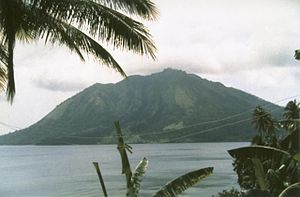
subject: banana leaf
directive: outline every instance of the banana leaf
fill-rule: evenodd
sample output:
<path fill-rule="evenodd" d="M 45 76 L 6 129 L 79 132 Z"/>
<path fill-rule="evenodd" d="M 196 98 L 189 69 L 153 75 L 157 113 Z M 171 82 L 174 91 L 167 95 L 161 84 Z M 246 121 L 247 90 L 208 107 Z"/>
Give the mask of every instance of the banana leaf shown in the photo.
<path fill-rule="evenodd" d="M 143 177 L 146 172 L 148 164 L 148 160 L 145 158 L 143 158 L 136 167 L 136 168 L 132 176 L 131 181 L 131 186 L 128 190 L 128 195 L 126 196 L 138 196 L 138 195 L 140 188 L 141 182 Z"/>
<path fill-rule="evenodd" d="M 255 173 L 256 179 L 259 185 L 261 190 L 266 190 L 268 189 L 268 185 L 266 181 L 266 175 L 264 170 L 263 165 L 260 160 L 256 158 L 253 158 L 251 159 L 254 166 Z"/>
<path fill-rule="evenodd" d="M 267 146 L 263 146 L 256 145 L 229 150 L 228 149 L 228 153 L 234 158 L 239 159 L 256 158 L 260 160 L 262 162 L 267 161 L 265 160 L 271 161 L 268 167 L 268 168 L 277 169 L 287 160 L 291 159 L 292 157 L 288 152 L 275 148 Z"/>
<path fill-rule="evenodd" d="M 274 196 L 278 196 L 282 190 L 286 187 L 287 184 L 291 184 L 297 182 L 298 178 L 298 163 L 291 154 L 285 151 L 276 148 L 265 146 L 257 146 L 252 146 L 239 148 L 228 151 L 231 156 L 235 159 L 233 164 L 234 166 L 234 171 L 236 171 L 238 175 L 238 182 L 242 189 L 260 189 L 265 190 L 266 186 L 268 191 Z M 260 161 L 260 164 L 259 164 L 255 161 Z M 263 174 L 262 169 L 264 172 Z"/>
<path fill-rule="evenodd" d="M 209 168 L 205 168 L 190 172 L 179 177 L 175 179 L 168 183 L 164 186 L 152 196 L 155 197 L 174 197 L 180 194 L 201 180 L 212 174 L 213 170 L 213 167 L 207 167 Z"/>

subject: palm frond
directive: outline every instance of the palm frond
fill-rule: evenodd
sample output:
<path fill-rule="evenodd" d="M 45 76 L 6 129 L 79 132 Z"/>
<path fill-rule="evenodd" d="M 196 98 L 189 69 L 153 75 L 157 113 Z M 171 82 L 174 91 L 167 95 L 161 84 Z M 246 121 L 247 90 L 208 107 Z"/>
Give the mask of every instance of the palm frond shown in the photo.
<path fill-rule="evenodd" d="M 293 184 L 288 187 L 281 192 L 279 196 L 280 197 L 293 197 L 300 196 L 300 182 Z"/>
<path fill-rule="evenodd" d="M 3 36 L 3 42 L 2 44 L 7 47 L 7 63 L 6 67 L 7 73 L 7 78 L 6 93 L 8 101 L 12 102 L 15 94 L 14 68 L 14 50 L 16 38 L 16 34 L 19 22 L 21 16 L 18 12 L 20 11 L 20 2 L 5 1 L 1 1 L 1 28 Z"/>
<path fill-rule="evenodd" d="M 98 162 L 93 162 L 93 164 L 95 168 L 100 182 L 103 193 L 105 197 L 109 196 L 107 194 L 107 193 L 103 178 L 100 170 Z"/>
<path fill-rule="evenodd" d="M 148 29 L 141 23 L 133 19 L 126 15 L 135 16 L 150 20 L 155 19 L 158 13 L 154 3 L 149 0 L 118 0 L 114 1 L 102 0 L 4 0 L 0 1 L 0 35 L 5 41 L 0 43 L 6 47 L 8 57 L 7 62 L 3 63 L 3 57 L 0 61 L 2 67 L 0 67 L 0 88 L 6 87 L 7 98 L 12 102 L 15 92 L 14 69 L 14 64 L 13 60 L 14 54 L 14 47 L 16 39 L 27 42 L 38 39 L 43 38 L 51 42 L 65 45 L 77 53 L 82 60 L 84 60 L 83 53 L 91 54 L 108 66 L 116 70 L 126 77 L 125 73 L 114 59 L 98 42 L 98 40 L 112 45 L 116 48 L 131 51 L 143 55 L 148 55 L 155 59 L 156 48 Z"/>
<path fill-rule="evenodd" d="M 209 168 L 205 168 L 190 172 L 175 179 L 170 182 L 164 186 L 157 192 L 152 196 L 154 197 L 173 197 L 178 195 L 185 191 L 187 189 L 208 176 L 213 173 L 213 167 L 207 167 Z"/>
<path fill-rule="evenodd" d="M 100 4 L 106 6 L 115 10 L 121 11 L 127 14 L 133 15 L 148 20 L 156 20 L 159 14 L 159 12 L 154 2 L 153 2 L 149 0 L 112 0 L 114 1 L 108 0 L 22 0 L 34 7 L 41 7 L 48 11 L 53 11 L 56 9 L 68 9 L 68 6 L 72 5 L 75 5 L 71 3 L 76 3 L 85 1 L 85 2 L 89 3 L 93 3 Z"/>
<path fill-rule="evenodd" d="M 95 59 L 108 66 L 114 69 L 118 72 L 123 76 L 126 77 L 126 75 L 122 68 L 110 54 L 110 53 L 92 38 L 83 32 L 71 25 L 64 22 L 58 21 L 51 17 L 43 14 L 38 10 L 35 12 L 28 10 L 28 16 L 37 18 L 39 19 L 35 19 L 35 25 L 31 27 L 35 33 L 37 31 L 41 38 L 45 40 L 46 43 L 49 42 L 53 44 L 57 43 L 58 44 L 67 46 L 71 51 L 75 51 L 83 61 L 85 59 L 82 53 L 93 55 Z"/>
<path fill-rule="evenodd" d="M 6 72 L 7 73 L 6 69 L 8 64 L 8 56 L 6 47 L 4 45 L 0 44 L 0 91 L 4 91 L 6 86 L 7 80 L 7 76 Z"/>
<path fill-rule="evenodd" d="M 91 0 L 56 0 L 46 1 L 40 1 L 40 6 L 36 6 L 35 9 L 40 9 L 43 14 L 46 9 L 46 13 L 57 20 L 72 24 L 75 26 L 80 28 L 84 31 L 88 32 L 91 36 L 96 37 L 100 40 L 112 45 L 117 48 L 131 51 L 143 55 L 150 55 L 154 60 L 156 49 L 148 29 L 141 23 L 113 9 Z"/>
<path fill-rule="evenodd" d="M 5 89 L 7 81 L 6 71 L 4 67 L 0 66 L 0 92 L 3 91 L 5 91 Z"/>
<path fill-rule="evenodd" d="M 15 94 L 15 89 L 14 68 L 14 49 L 16 40 L 18 35 L 19 35 L 22 41 L 26 37 L 23 30 L 24 30 L 22 26 L 26 24 L 33 22 L 31 21 L 26 21 L 26 15 L 24 17 L 24 1 L 0 1 L 0 20 L 1 42 L 2 45 L 7 47 L 7 61 L 3 62 L 2 60 L 2 64 L 6 65 L 6 74 L 7 78 L 6 83 L 6 93 L 8 101 L 12 102 Z M 26 22 L 24 24 L 24 19 Z"/>
<path fill-rule="evenodd" d="M 115 1 L 107 0 L 96 0 L 96 2 L 102 3 L 114 9 L 121 10 L 129 14 L 136 15 L 148 20 L 156 20 L 158 15 L 159 15 L 159 11 L 157 9 L 155 5 L 152 1 L 148 0 L 113 0 Z"/>
<path fill-rule="evenodd" d="M 12 102 L 15 94 L 15 88 L 14 71 L 14 63 L 13 59 L 14 55 L 15 37 L 15 32 L 10 33 L 12 34 L 8 34 L 8 56 L 7 73 L 7 88 L 6 86 L 7 97 L 8 101 Z"/>
<path fill-rule="evenodd" d="M 291 101 L 290 100 L 284 109 L 284 113 L 283 116 L 288 120 L 299 119 L 300 108 L 300 104 L 295 100 Z"/>
<path fill-rule="evenodd" d="M 145 158 L 143 158 L 136 167 L 136 168 L 131 179 L 131 186 L 128 191 L 130 197 L 131 196 L 138 196 L 139 190 L 140 190 L 140 186 L 142 179 L 142 178 L 146 172 L 148 164 L 148 160 Z"/>
<path fill-rule="evenodd" d="M 252 114 L 252 118 L 251 123 L 260 133 L 262 132 L 266 132 L 271 129 L 271 130 L 275 130 L 274 120 L 272 118 L 271 114 L 263 109 L 261 106 L 257 106 L 254 110 Z"/>

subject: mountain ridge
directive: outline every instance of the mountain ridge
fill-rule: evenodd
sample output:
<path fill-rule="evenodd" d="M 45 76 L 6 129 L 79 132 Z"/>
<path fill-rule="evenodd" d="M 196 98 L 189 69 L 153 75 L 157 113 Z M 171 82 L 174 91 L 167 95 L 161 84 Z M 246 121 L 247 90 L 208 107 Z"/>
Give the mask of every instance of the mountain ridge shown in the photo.
<path fill-rule="evenodd" d="M 64 101 L 38 122 L 25 129 L 8 134 L 0 137 L 0 144 L 98 144 L 115 142 L 113 122 L 119 120 L 126 136 L 129 136 L 128 141 L 132 143 L 152 143 L 169 142 L 183 135 L 190 135 L 194 132 L 200 132 L 207 129 L 224 125 L 250 117 L 251 111 L 237 118 L 233 118 L 228 121 L 222 121 L 217 124 L 204 125 L 196 128 L 180 129 L 192 124 L 225 118 L 234 114 L 242 113 L 258 105 L 269 105 L 269 109 L 281 110 L 279 106 L 274 105 L 255 96 L 234 88 L 225 86 L 219 82 L 213 82 L 193 74 L 189 74 L 184 71 L 169 69 L 146 76 L 134 75 L 115 84 L 111 83 L 107 84 L 96 83 Z M 251 127 L 249 120 L 243 124 L 224 128 L 191 137 L 183 138 L 178 142 L 226 141 L 242 141 L 249 140 L 255 133 Z M 165 131 L 170 128 L 176 131 L 167 133 L 152 135 L 146 135 L 155 131 Z"/>

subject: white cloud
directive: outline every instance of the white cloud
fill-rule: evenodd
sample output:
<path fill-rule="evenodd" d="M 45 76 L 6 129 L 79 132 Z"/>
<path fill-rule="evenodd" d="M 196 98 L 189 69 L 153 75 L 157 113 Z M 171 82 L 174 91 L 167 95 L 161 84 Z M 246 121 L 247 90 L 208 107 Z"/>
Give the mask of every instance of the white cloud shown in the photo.
<path fill-rule="evenodd" d="M 295 61 L 293 57 L 294 50 L 300 47 L 299 4 L 298 0 L 246 0 L 242 1 L 238 0 L 191 0 L 187 1 L 179 0 L 168 0 L 160 1 L 156 0 L 161 13 L 159 21 L 152 23 L 147 22 L 158 48 L 157 61 L 153 61 L 148 58 L 112 50 L 112 46 L 108 48 L 129 75 L 136 74 L 148 74 L 159 71 L 167 67 L 177 68 L 191 72 L 215 81 L 219 81 L 227 85 L 244 90 L 271 101 L 275 101 L 292 95 L 300 94 L 300 73 L 299 62 Z M 122 77 L 114 71 L 92 61 L 81 62 L 76 54 L 72 54 L 63 47 L 45 47 L 43 43 L 39 42 L 23 46 L 18 43 L 16 50 L 16 71 L 17 93 L 16 100 L 12 106 L 6 103 L 2 94 L 0 120 L 21 127 L 25 127 L 39 120 L 58 104 L 67 98 L 96 82 L 104 83 L 120 81 Z M 0 133 L 8 131 L 3 128 Z"/>

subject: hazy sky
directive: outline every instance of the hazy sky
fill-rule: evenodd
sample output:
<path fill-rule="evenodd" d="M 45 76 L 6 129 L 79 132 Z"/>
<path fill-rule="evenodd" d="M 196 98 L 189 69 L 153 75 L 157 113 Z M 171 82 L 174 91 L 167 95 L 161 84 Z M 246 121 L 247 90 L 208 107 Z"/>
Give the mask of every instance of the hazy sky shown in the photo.
<path fill-rule="evenodd" d="M 284 98 L 300 94 L 300 62 L 293 59 L 294 50 L 300 47 L 300 2 L 296 0 L 160 0 L 156 0 L 157 5 L 160 10 L 160 19 L 156 22 L 146 23 L 152 34 L 159 50 L 157 54 L 158 61 L 153 61 L 146 57 L 141 57 L 127 53 L 112 51 L 115 57 L 128 75 L 139 74 L 145 75 L 160 71 L 168 67 L 180 69 L 193 73 L 213 81 L 219 81 L 226 85 L 246 91 L 267 100 L 274 102 Z M 61 102 L 80 91 L 97 82 L 101 83 L 118 82 L 123 78 L 116 72 L 96 63 L 91 60 L 85 63 L 81 62 L 76 55 L 69 52 L 66 48 L 60 47 L 45 46 L 40 42 L 28 45 L 17 43 L 15 54 L 15 72 L 17 92 L 13 105 L 8 104 L 3 93 L 0 98 L 0 135 L 14 130 L 2 124 L 4 123 L 19 128 L 24 128 L 36 122 L 52 110 Z M 278 104 L 284 105 L 287 101 Z"/>

